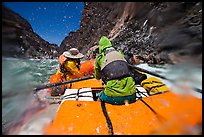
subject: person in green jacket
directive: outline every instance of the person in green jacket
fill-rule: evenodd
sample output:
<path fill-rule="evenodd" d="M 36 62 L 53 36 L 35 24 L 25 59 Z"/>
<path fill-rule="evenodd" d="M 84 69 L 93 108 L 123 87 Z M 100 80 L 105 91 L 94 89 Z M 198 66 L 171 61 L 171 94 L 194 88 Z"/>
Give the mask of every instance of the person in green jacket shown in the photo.
<path fill-rule="evenodd" d="M 117 51 L 113 48 L 111 43 L 109 39 L 107 37 L 103 36 L 102 36 L 99 42 L 99 53 L 96 59 L 94 66 L 94 75 L 96 79 L 102 79 L 105 85 L 105 89 L 100 93 L 99 98 L 100 100 L 111 104 L 118 105 L 122 105 L 126 103 L 127 100 L 129 104 L 135 102 L 136 96 L 136 86 L 134 80 L 129 74 L 129 68 L 126 60 L 125 59 L 123 54 Z"/>

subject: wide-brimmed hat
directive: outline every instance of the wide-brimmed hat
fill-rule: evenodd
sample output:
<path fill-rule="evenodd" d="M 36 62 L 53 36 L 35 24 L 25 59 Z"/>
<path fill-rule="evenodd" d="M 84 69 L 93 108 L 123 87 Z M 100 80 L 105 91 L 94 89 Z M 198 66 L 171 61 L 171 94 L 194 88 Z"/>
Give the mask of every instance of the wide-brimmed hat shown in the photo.
<path fill-rule="evenodd" d="M 63 55 L 68 58 L 79 59 L 84 57 L 84 55 L 83 54 L 79 52 L 79 50 L 75 48 L 71 48 L 70 50 L 64 52 Z"/>

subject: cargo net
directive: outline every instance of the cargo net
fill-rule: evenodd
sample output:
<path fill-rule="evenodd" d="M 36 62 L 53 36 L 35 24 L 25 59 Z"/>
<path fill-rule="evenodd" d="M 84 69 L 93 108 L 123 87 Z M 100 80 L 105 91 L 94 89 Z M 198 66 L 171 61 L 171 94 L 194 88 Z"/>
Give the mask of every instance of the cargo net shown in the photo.
<path fill-rule="evenodd" d="M 60 105 L 63 101 L 68 100 L 85 101 L 96 101 L 98 97 L 98 93 L 103 89 L 97 88 L 81 88 L 77 89 L 66 89 L 65 93 L 63 95 L 57 96 L 52 96 L 46 97 L 46 99 L 50 104 L 54 104 L 59 103 Z"/>
<path fill-rule="evenodd" d="M 63 101 L 68 100 L 85 101 L 97 101 L 100 94 L 100 92 L 104 89 L 98 88 L 95 89 L 91 88 L 81 88 L 77 89 L 66 89 L 65 94 L 60 96 L 53 96 L 46 97 L 46 102 L 47 100 L 50 104 L 54 104 L 59 103 L 59 104 Z M 136 85 L 136 100 L 150 96 L 157 94 L 159 94 L 163 92 L 158 92 L 154 94 L 151 94 L 140 85 Z"/>
<path fill-rule="evenodd" d="M 136 100 L 138 100 L 138 99 L 150 96 L 146 90 L 142 87 L 139 85 L 137 85 L 136 88 Z"/>

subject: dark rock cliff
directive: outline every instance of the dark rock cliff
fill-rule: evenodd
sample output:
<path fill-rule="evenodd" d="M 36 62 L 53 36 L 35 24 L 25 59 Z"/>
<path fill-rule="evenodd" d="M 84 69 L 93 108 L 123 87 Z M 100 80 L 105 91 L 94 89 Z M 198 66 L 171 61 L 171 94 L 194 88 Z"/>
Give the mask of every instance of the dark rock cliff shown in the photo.
<path fill-rule="evenodd" d="M 130 52 L 137 55 L 138 58 L 147 63 L 159 64 L 168 63 L 178 63 L 183 62 L 201 64 L 202 66 L 202 2 L 85 2 L 80 27 L 76 32 L 71 32 L 61 43 L 59 52 L 61 53 L 71 47 L 78 47 L 82 53 L 86 54 L 87 59 L 91 57 L 88 51 L 91 48 L 97 45 L 100 37 L 104 35 L 111 39 L 114 47 L 117 49 L 121 50 L 126 54 Z"/>
<path fill-rule="evenodd" d="M 53 58 L 58 57 L 58 53 L 59 47 L 55 44 L 51 44 L 43 39 L 37 34 L 34 32 L 31 26 L 26 20 L 16 13 L 7 8 L 3 6 L 2 7 L 2 56 L 10 57 L 23 58 Z"/>

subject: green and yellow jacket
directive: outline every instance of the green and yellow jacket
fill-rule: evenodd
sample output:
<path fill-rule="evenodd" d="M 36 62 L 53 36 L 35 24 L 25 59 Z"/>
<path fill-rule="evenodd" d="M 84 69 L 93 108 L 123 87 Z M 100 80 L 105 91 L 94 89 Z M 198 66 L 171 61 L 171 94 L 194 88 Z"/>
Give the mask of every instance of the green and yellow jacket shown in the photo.
<path fill-rule="evenodd" d="M 102 79 L 105 84 L 105 88 L 104 92 L 107 96 L 116 97 L 128 96 L 133 94 L 136 92 L 136 88 L 134 80 L 131 76 L 127 75 L 127 74 L 129 70 L 125 64 L 126 61 L 122 53 L 119 52 L 114 49 L 110 41 L 107 37 L 104 36 L 100 39 L 99 44 L 99 53 L 96 59 L 94 66 L 94 75 L 96 79 Z M 125 65 L 125 69 L 124 67 Z"/>

